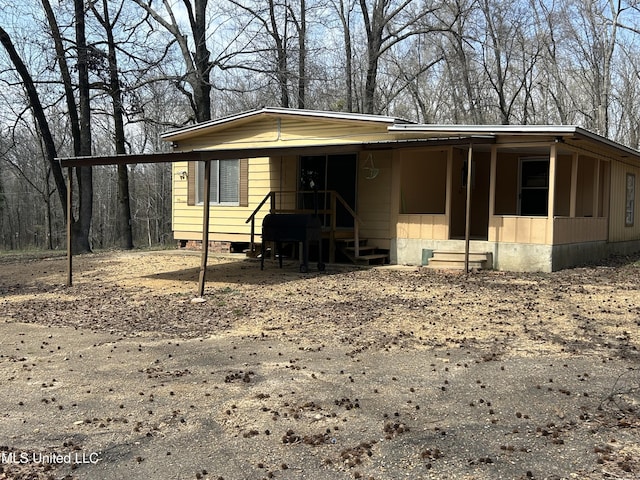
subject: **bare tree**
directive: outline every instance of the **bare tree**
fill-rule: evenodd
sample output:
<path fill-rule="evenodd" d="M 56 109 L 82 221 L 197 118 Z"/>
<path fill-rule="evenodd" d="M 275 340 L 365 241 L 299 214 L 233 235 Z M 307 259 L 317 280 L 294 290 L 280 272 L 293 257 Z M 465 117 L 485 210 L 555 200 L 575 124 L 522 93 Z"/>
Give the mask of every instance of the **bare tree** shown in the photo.
<path fill-rule="evenodd" d="M 345 105 L 344 109 L 348 112 L 354 111 L 353 76 L 353 58 L 352 35 L 351 31 L 352 27 L 352 14 L 356 5 L 356 0 L 334 0 L 333 5 L 337 13 L 341 26 L 342 30 L 344 54 L 344 70 L 345 92 Z"/>
<path fill-rule="evenodd" d="M 114 35 L 114 30 L 123 7 L 125 3 L 121 3 L 113 21 L 111 21 L 108 2 L 103 0 L 102 5 L 102 12 L 97 10 L 95 3 L 91 5 L 92 12 L 104 29 L 107 39 L 108 54 L 107 52 L 109 78 L 108 83 L 108 93 L 112 100 L 114 127 L 115 127 L 114 138 L 116 154 L 126 154 L 126 141 L 124 125 L 124 110 L 117 56 L 117 47 Z M 120 247 L 126 249 L 133 249 L 133 239 L 129 191 L 128 170 L 126 165 L 117 165 L 118 185 L 118 202 L 116 228 L 117 232 L 117 241 Z"/>
<path fill-rule="evenodd" d="M 41 135 L 47 159 L 51 167 L 58 192 L 58 196 L 63 210 L 66 215 L 67 195 L 66 183 L 59 163 L 55 160 L 57 156 L 57 151 L 56 147 L 43 106 L 30 73 L 15 47 L 9 34 L 0 26 L 0 41 L 7 52 L 21 79 L 31 108 L 36 122 Z"/>
<path fill-rule="evenodd" d="M 273 75 L 277 84 L 280 106 L 287 108 L 291 106 L 290 97 L 290 84 L 293 77 L 289 70 L 289 50 L 290 31 L 292 20 L 292 12 L 286 3 L 273 0 L 249 2 L 245 1 L 229 0 L 230 4 L 249 15 L 245 25 L 239 29 L 249 29 L 249 25 L 256 21 L 258 27 L 254 34 L 254 38 L 250 40 L 251 47 L 247 51 L 237 52 L 245 58 L 252 53 L 257 53 L 252 66 L 247 62 L 242 68 L 251 69 L 261 74 Z M 261 62 L 260 55 L 264 56 L 267 62 L 267 66 L 258 66 Z M 299 23 L 298 31 L 304 33 L 303 24 Z M 270 54 L 265 56 L 265 52 Z M 307 58 L 303 56 L 303 60 Z"/>
<path fill-rule="evenodd" d="M 590 94 L 591 105 L 584 105 L 583 113 L 588 122 L 588 127 L 593 128 L 599 133 L 605 136 L 609 134 L 609 112 L 611 103 L 613 84 L 612 78 L 614 55 L 618 40 L 619 31 L 623 15 L 630 7 L 627 3 L 620 0 L 610 0 L 606 2 L 595 0 L 567 0 L 567 6 L 573 20 L 568 26 L 572 49 L 580 65 L 580 76 L 584 83 L 582 87 Z"/>
<path fill-rule="evenodd" d="M 441 7 L 433 2 L 420 2 L 412 0 L 374 0 L 373 2 L 365 0 L 359 0 L 367 41 L 367 62 L 363 106 L 364 113 L 377 113 L 376 97 L 379 63 L 383 54 L 392 47 L 415 35 L 422 35 L 430 33 L 448 31 L 450 27 L 442 24 L 436 15 Z"/>
<path fill-rule="evenodd" d="M 539 57 L 539 48 L 535 37 L 529 35 L 526 20 L 529 14 L 516 0 L 509 3 L 501 2 L 494 0 L 482 0 L 481 8 L 484 19 L 484 27 L 485 35 L 482 40 L 483 46 L 483 66 L 486 76 L 497 98 L 497 107 L 499 115 L 499 123 L 508 124 L 513 121 L 514 110 L 517 106 L 521 114 L 520 123 L 527 123 L 526 111 L 530 100 L 525 97 L 530 86 L 531 75 Z M 525 98 L 520 97 L 524 94 Z"/>
<path fill-rule="evenodd" d="M 167 0 L 163 0 L 164 11 L 165 15 L 153 7 L 151 0 L 133 0 L 168 31 L 179 46 L 186 70 L 183 78 L 179 79 L 176 85 L 188 98 L 193 110 L 196 122 L 202 122 L 211 119 L 211 91 L 210 74 L 214 65 L 210 58 L 210 53 L 207 46 L 207 21 L 206 14 L 208 0 L 182 0 L 183 5 L 187 12 L 194 46 L 194 50 L 190 48 L 187 35 L 183 33 L 177 20 L 171 3 Z M 182 84 L 182 80 L 190 86 L 191 91 L 186 90 Z"/>

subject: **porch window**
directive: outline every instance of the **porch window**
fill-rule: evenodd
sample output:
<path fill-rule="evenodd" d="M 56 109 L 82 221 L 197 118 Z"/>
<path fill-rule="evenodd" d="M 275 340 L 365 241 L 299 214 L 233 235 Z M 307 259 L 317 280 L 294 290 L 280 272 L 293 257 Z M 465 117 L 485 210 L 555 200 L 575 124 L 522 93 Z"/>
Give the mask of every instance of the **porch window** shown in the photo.
<path fill-rule="evenodd" d="M 211 160 L 211 167 L 210 190 L 210 204 L 225 205 L 239 205 L 240 167 L 240 160 Z M 197 195 L 196 202 L 201 205 L 204 201 L 204 162 L 198 162 L 197 171 Z"/>
<path fill-rule="evenodd" d="M 526 216 L 548 216 L 549 173 L 549 158 L 522 158 L 520 161 L 520 166 L 519 211 L 519 215 Z"/>

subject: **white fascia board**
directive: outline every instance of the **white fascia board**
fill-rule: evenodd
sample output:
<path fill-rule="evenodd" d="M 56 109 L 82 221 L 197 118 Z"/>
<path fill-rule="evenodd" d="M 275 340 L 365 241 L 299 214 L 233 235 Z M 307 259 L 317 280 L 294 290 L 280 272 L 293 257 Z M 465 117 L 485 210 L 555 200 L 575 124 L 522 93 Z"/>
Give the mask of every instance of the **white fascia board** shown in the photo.
<path fill-rule="evenodd" d="M 489 135 L 512 134 L 535 135 L 560 135 L 575 134 L 578 128 L 574 126 L 530 125 L 439 125 L 417 124 L 397 124 L 388 127 L 389 132 L 399 133 L 405 132 L 431 134 L 435 136 L 447 135 L 451 136 L 460 135 Z"/>
<path fill-rule="evenodd" d="M 353 113 L 295 109 L 276 107 L 265 107 L 261 109 L 248 111 L 197 124 L 166 132 L 160 135 L 163 140 L 170 140 L 175 137 L 226 124 L 230 124 L 253 116 L 266 115 L 295 116 L 311 118 L 319 118 L 331 120 L 363 121 L 389 124 L 404 123 L 409 121 L 407 120 L 385 116 Z"/>
<path fill-rule="evenodd" d="M 572 125 L 439 125 L 417 124 L 396 124 L 388 127 L 388 132 L 399 133 L 410 133 L 415 134 L 420 133 L 432 137 L 463 135 L 486 135 L 497 136 L 502 135 L 553 136 L 557 137 L 570 136 L 576 139 L 588 139 L 619 151 L 623 153 L 623 156 L 628 155 L 640 160 L 640 151 L 617 142 L 578 126 Z"/>

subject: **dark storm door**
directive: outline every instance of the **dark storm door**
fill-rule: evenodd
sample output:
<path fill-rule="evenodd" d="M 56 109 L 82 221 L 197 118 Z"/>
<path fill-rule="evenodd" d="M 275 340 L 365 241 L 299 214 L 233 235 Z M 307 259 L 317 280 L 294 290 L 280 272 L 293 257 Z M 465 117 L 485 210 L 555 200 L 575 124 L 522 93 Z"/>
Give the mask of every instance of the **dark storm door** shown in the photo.
<path fill-rule="evenodd" d="M 319 191 L 318 195 L 311 193 L 304 193 L 299 196 L 299 208 L 314 210 L 317 205 L 318 210 L 328 210 L 331 206 L 331 199 L 329 195 L 322 193 L 326 191 L 336 191 L 355 212 L 356 204 L 356 184 L 357 156 L 353 154 L 340 154 L 342 155 L 314 156 L 305 156 L 300 158 L 300 179 L 299 188 L 301 192 Z M 348 228 L 353 227 L 353 217 L 339 204 L 337 207 L 336 224 L 338 228 Z M 330 226 L 330 218 L 326 217 L 322 223 L 326 226 Z"/>

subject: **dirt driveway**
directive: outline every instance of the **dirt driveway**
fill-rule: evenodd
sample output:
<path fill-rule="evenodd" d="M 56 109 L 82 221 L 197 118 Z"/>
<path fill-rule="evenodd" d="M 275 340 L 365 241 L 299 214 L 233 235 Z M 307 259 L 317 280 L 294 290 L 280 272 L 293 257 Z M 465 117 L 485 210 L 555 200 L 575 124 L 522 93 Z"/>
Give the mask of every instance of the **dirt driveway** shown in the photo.
<path fill-rule="evenodd" d="M 205 303 L 193 302 L 200 257 L 183 252 L 115 252 L 76 257 L 74 287 L 65 288 L 65 258 L 0 257 L 0 478 L 147 479 L 484 479 L 640 479 L 640 265 L 637 258 L 612 260 L 607 266 L 576 269 L 550 274 L 514 274 L 491 272 L 465 276 L 406 267 L 353 268 L 329 265 L 326 272 L 301 274 L 291 262 L 281 270 L 270 261 L 262 272 L 254 259 L 212 257 Z"/>

